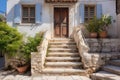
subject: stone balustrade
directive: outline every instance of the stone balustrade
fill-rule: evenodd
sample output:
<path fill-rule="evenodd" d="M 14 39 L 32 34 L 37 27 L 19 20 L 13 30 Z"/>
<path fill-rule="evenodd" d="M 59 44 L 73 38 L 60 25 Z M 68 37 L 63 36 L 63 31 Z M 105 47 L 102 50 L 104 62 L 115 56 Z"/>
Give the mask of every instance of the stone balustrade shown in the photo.
<path fill-rule="evenodd" d="M 32 75 L 36 75 L 41 73 L 43 68 L 44 68 L 44 65 L 47 52 L 48 44 L 48 40 L 46 35 L 45 35 L 43 40 L 42 43 L 43 44 L 39 44 L 41 45 L 37 47 L 38 51 L 39 52 L 32 52 L 31 55 L 31 73 Z"/>

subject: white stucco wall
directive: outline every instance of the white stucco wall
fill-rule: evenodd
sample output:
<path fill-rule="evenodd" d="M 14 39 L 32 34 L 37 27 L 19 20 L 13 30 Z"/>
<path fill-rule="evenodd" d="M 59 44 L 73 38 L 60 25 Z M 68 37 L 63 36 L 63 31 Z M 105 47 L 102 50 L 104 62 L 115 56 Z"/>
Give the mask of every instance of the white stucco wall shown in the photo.
<path fill-rule="evenodd" d="M 114 17 L 113 18 L 114 22 L 116 19 L 116 11 L 115 0 L 78 0 L 80 1 L 74 4 L 49 4 L 44 2 L 44 0 L 13 0 L 15 1 L 11 0 L 8 0 L 7 5 L 7 23 L 12 26 L 16 27 L 17 26 L 13 23 L 14 17 L 14 5 L 18 3 L 25 4 L 35 4 L 39 2 L 40 3 L 42 3 L 42 24 L 38 25 L 33 25 L 35 26 L 22 24 L 21 25 L 17 25 L 18 30 L 23 33 L 26 33 L 27 37 L 28 35 L 33 36 L 36 35 L 34 34 L 40 31 L 47 31 L 48 35 L 49 38 L 54 37 L 54 22 L 53 18 L 54 12 L 53 14 L 54 10 L 54 7 L 68 7 L 69 9 L 69 36 L 72 32 L 74 26 L 75 27 L 79 25 L 80 25 L 79 9 L 79 5 L 82 3 L 87 4 L 97 4 L 99 3 L 103 5 L 103 14 L 109 14 Z M 116 32 L 117 28 L 116 23 L 113 23 L 112 26 L 109 31 L 111 32 L 109 34 L 113 36 L 111 37 L 116 37 L 117 35 L 117 30 Z"/>

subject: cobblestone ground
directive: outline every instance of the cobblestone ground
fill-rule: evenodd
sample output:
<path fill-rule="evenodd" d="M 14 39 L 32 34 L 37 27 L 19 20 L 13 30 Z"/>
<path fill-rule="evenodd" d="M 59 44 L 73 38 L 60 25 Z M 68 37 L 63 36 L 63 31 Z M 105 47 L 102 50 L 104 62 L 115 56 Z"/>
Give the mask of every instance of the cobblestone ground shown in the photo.
<path fill-rule="evenodd" d="M 44 76 L 46 75 L 42 76 L 43 75 L 39 76 L 32 76 L 31 77 L 30 72 L 28 72 L 22 75 L 18 74 L 15 70 L 8 71 L 0 70 L 0 80 L 91 80 L 89 78 L 81 76 Z"/>

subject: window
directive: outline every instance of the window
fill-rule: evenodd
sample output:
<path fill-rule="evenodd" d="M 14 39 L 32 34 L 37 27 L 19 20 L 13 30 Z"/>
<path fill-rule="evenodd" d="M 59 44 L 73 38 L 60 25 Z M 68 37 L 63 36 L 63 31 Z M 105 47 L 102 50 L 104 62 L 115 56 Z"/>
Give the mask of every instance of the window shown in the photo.
<path fill-rule="evenodd" d="M 22 23 L 35 23 L 35 5 L 23 5 L 22 8 Z"/>
<path fill-rule="evenodd" d="M 85 5 L 85 14 L 84 12 L 85 16 L 85 22 L 86 22 L 92 19 L 96 16 L 96 9 L 95 5 Z"/>

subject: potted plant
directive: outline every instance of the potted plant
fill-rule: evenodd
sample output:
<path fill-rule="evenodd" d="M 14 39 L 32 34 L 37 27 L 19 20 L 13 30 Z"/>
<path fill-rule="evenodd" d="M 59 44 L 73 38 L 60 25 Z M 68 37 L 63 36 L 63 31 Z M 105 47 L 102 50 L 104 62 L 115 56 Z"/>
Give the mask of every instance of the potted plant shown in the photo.
<path fill-rule="evenodd" d="M 30 65 L 31 61 L 31 58 L 30 55 L 31 57 L 30 53 L 32 52 L 36 52 L 37 50 L 37 46 L 42 42 L 43 36 L 44 33 L 42 32 L 39 33 L 35 35 L 37 36 L 33 37 L 28 37 L 27 43 L 26 41 L 18 51 L 16 54 L 13 54 L 13 57 L 10 62 L 11 62 L 11 67 L 12 65 L 14 69 L 15 68 L 19 73 L 23 73 L 26 72 L 26 71 Z"/>
<path fill-rule="evenodd" d="M 97 38 L 99 29 L 99 18 L 98 20 L 95 16 L 92 20 L 88 21 L 85 25 L 86 29 L 91 33 L 89 34 L 91 38 Z"/>
<path fill-rule="evenodd" d="M 109 26 L 111 23 L 111 21 L 112 17 L 107 15 L 103 15 L 100 20 L 100 26 L 101 24 L 100 28 L 99 32 L 100 30 L 99 34 L 100 38 L 106 38 L 107 36 L 107 30 Z"/>
<path fill-rule="evenodd" d="M 11 59 L 10 60 L 10 65 L 14 68 L 20 73 L 23 74 L 21 73 L 25 73 L 28 68 L 30 64 L 30 54 L 28 54 L 21 52 L 16 52 L 18 53 L 13 54 Z M 14 55 L 14 58 L 13 56 Z"/>

